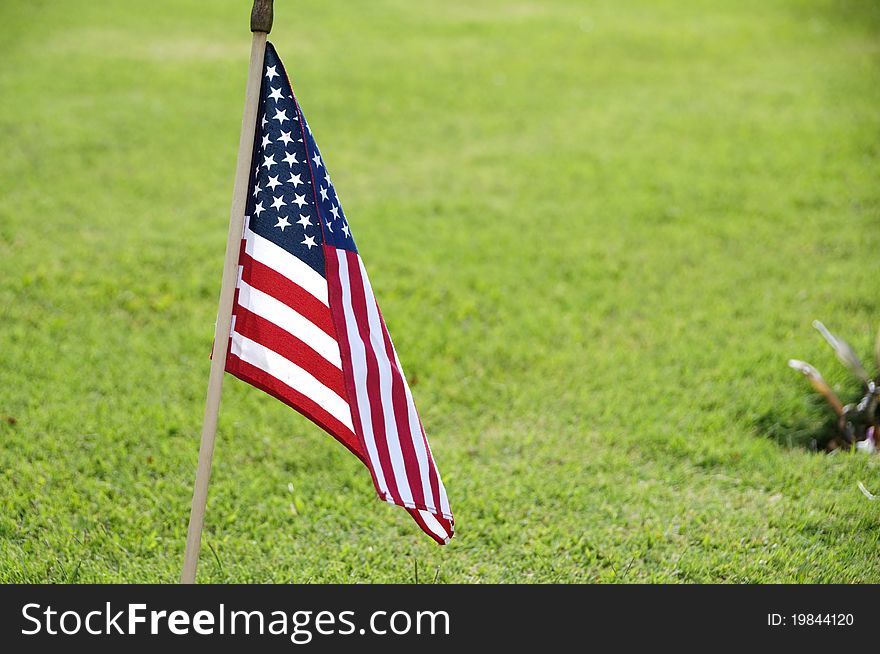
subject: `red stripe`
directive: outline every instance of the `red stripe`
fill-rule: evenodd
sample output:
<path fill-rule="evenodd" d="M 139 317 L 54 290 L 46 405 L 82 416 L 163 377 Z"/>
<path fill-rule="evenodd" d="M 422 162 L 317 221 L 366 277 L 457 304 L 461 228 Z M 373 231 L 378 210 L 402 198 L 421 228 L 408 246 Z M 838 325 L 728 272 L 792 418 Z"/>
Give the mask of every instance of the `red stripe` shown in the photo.
<path fill-rule="evenodd" d="M 398 367 L 395 360 L 393 348 L 386 325 L 374 297 L 369 298 L 376 306 L 385 347 L 384 355 L 390 365 L 392 381 L 392 406 L 407 477 L 413 500 L 419 506 L 426 507 L 421 474 L 413 442 L 414 437 L 421 438 L 421 434 L 415 435 L 411 433 L 408 415 L 408 405 L 404 388 L 405 381 L 402 372 Z M 438 504 L 433 505 L 439 508 Z"/>
<path fill-rule="evenodd" d="M 244 361 L 230 352 L 227 358 L 226 370 L 240 379 L 264 391 L 288 405 L 315 423 L 335 438 L 367 465 L 367 453 L 362 449 L 356 436 L 350 429 L 308 397 L 283 383 L 276 378 L 262 370 Z"/>
<path fill-rule="evenodd" d="M 235 309 L 236 321 L 234 331 L 282 356 L 309 373 L 325 386 L 337 393 L 342 398 L 346 398 L 343 376 L 341 370 L 329 362 L 300 339 L 267 320 L 239 305 Z"/>
<path fill-rule="evenodd" d="M 421 421 L 419 418 L 420 429 L 428 458 L 428 466 L 429 478 L 433 496 L 435 505 L 439 513 L 442 509 L 440 500 L 439 479 L 435 463 Z"/>
<path fill-rule="evenodd" d="M 366 390 L 369 401 L 373 432 L 380 463 L 389 493 L 394 501 L 402 504 L 402 502 L 391 462 L 384 425 L 384 419 L 379 382 L 379 374 L 377 361 L 370 339 L 370 331 L 367 315 L 364 286 L 360 271 L 359 259 L 356 252 L 345 251 L 348 267 L 348 273 L 351 290 L 352 307 L 357 329 L 365 348 L 367 372 L 366 379 Z"/>
<path fill-rule="evenodd" d="M 334 320 L 343 366 L 343 374 L 345 386 L 347 393 L 345 397 L 349 403 L 351 411 L 353 425 L 358 439 L 361 451 L 367 453 L 367 449 L 363 439 L 363 430 L 358 409 L 355 383 L 352 370 L 351 357 L 351 349 L 345 319 L 345 313 L 342 302 L 342 290 L 337 249 L 331 246 L 323 245 L 326 277 L 328 282 L 328 295 L 331 312 L 331 316 Z M 383 496 L 374 469 L 367 455 L 363 460 L 371 475 L 377 494 Z"/>
<path fill-rule="evenodd" d="M 348 390 L 353 422 L 363 452 L 367 451 L 363 441 L 363 429 L 356 406 L 357 397 L 353 375 L 350 344 L 348 340 L 342 298 L 342 282 L 336 248 L 325 245 L 324 250 L 330 305 L 340 345 L 345 383 Z M 429 481 L 436 510 L 431 512 L 446 534 L 446 538 L 439 536 L 427 526 L 417 509 L 405 507 L 410 515 L 424 532 L 439 544 L 444 544 L 454 534 L 452 521 L 443 517 L 439 495 L 439 479 L 422 426 L 419 420 L 419 433 L 415 436 L 423 439 L 428 460 Z M 401 421 L 402 416 L 408 417 L 408 406 L 403 386 L 405 382 L 402 371 L 396 363 L 396 359 L 384 319 L 379 311 L 385 347 L 385 352 L 392 364 L 393 375 L 392 398 L 394 402 L 395 419 L 401 434 L 408 434 L 408 419 L 404 430 Z M 349 283 L 355 314 L 365 321 L 365 305 L 357 301 L 364 298 L 363 281 L 360 275 L 359 259 L 356 253 L 345 252 L 349 273 Z M 376 432 L 377 451 L 384 445 L 384 456 L 380 455 L 380 464 L 384 470 L 392 471 L 385 441 L 380 437 L 384 433 L 383 424 Z M 368 387 L 371 379 L 378 384 L 378 369 L 368 355 Z M 376 474 L 368 457 L 362 457 L 363 461 L 370 471 L 378 494 L 382 495 L 376 480 Z M 410 479 L 420 479 L 416 460 L 415 469 L 407 464 L 407 473 Z M 354 325 L 369 349 L 369 339 L 365 338 L 364 322 Z M 421 498 L 421 484 L 411 484 L 415 499 Z M 402 500 L 395 491 L 391 491 L 393 501 L 402 506 Z M 393 476 L 386 476 L 389 486 L 396 485 Z M 378 399 L 374 390 L 371 399 L 374 407 Z M 429 511 L 427 506 L 422 505 L 421 510 Z M 405 455 L 405 461 L 413 461 Z"/>
<path fill-rule="evenodd" d="M 242 257 L 240 262 L 242 266 L 242 280 L 251 286 L 273 297 L 293 309 L 313 323 L 330 336 L 336 338 L 329 308 L 307 291 L 281 274 L 245 253 Z"/>
<path fill-rule="evenodd" d="M 447 519 L 439 513 L 435 513 L 434 516 L 441 525 L 445 531 L 449 539 L 453 538 L 454 532 L 454 524 L 452 520 Z"/>
<path fill-rule="evenodd" d="M 428 527 L 419 513 L 418 510 L 406 508 L 410 515 L 416 522 L 423 531 L 441 545 L 445 544 L 446 541 L 438 536 L 433 530 Z M 446 534 L 448 539 L 451 537 L 452 533 L 447 529 Z M 440 523 L 445 529 L 447 523 L 440 519 Z"/>

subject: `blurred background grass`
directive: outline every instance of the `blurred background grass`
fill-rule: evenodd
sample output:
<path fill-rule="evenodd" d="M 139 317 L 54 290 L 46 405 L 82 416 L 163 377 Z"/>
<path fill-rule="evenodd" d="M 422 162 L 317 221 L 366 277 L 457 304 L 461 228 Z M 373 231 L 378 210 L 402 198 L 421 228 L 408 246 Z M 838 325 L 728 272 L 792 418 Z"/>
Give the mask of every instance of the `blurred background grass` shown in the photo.
<path fill-rule="evenodd" d="M 278 0 L 273 35 L 333 175 L 420 408 L 455 511 L 458 536 L 444 549 L 420 534 L 405 513 L 376 502 L 367 472 L 348 452 L 283 405 L 230 377 L 226 383 L 200 572 L 202 582 L 516 582 L 663 581 L 734 582 L 880 582 L 880 507 L 861 496 L 856 481 L 880 489 L 880 457 L 812 454 L 806 445 L 826 413 L 784 361 L 794 355 L 816 363 L 847 398 L 857 389 L 808 325 L 817 316 L 867 355 L 878 323 L 877 275 L 880 153 L 880 6 L 869 0 L 620 2 L 584 0 L 448 2 Z M 175 582 L 182 559 L 222 259 L 249 44 L 249 1 L 31 1 L 0 4 L 0 580 L 8 582 Z"/>

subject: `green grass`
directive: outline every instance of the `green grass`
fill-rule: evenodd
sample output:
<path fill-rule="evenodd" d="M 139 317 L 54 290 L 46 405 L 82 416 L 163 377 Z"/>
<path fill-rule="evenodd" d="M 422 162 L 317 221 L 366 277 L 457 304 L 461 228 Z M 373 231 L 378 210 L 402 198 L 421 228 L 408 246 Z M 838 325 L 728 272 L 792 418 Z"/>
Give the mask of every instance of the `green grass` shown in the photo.
<path fill-rule="evenodd" d="M 423 417 L 455 511 L 458 536 L 439 549 L 400 511 L 375 500 L 367 470 L 331 438 L 270 397 L 229 377 L 226 381 L 200 570 L 204 582 L 412 582 L 484 582 L 880 582 L 880 506 L 859 493 L 857 481 L 880 493 L 880 456 L 812 454 L 804 443 L 827 417 L 803 380 L 784 365 L 791 355 L 810 360 L 848 397 L 857 389 L 809 325 L 818 317 L 868 355 L 879 317 L 877 263 L 880 246 L 880 8 L 871 0 L 619 2 L 552 1 L 336 2 L 278 0 L 273 37 L 331 169 Z M 249 46 L 248 1 L 91 2 L 16 0 L 0 5 L 0 541 L 0 580 L 8 582 L 173 582 L 179 575 L 196 460 Z"/>

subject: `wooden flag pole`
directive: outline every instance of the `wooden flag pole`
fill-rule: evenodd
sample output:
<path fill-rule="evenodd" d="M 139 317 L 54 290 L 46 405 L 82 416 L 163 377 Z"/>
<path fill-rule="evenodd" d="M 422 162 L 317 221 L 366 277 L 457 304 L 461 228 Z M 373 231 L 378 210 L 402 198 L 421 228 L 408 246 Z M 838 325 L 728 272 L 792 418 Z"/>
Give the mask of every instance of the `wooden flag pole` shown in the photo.
<path fill-rule="evenodd" d="M 266 42 L 273 23 L 273 0 L 255 0 L 251 15 L 252 44 L 239 148 L 238 152 L 228 235 L 214 338 L 214 343 L 197 468 L 186 545 L 185 557 L 180 582 L 184 584 L 194 584 L 198 563 L 220 402 L 231 328 L 232 311 L 244 217 L 252 162 L 252 156 Z"/>

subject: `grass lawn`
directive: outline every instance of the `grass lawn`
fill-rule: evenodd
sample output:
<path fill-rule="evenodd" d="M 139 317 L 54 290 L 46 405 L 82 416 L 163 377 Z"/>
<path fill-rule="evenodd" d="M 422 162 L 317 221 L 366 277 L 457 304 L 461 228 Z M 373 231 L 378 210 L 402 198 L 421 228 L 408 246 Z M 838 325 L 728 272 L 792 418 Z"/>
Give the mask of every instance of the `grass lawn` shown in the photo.
<path fill-rule="evenodd" d="M 877 260 L 880 249 L 880 6 L 870 0 L 621 2 L 585 0 L 450 2 L 279 0 L 273 35 L 335 180 L 418 403 L 456 515 L 457 537 L 443 549 L 421 534 L 405 512 L 376 500 L 367 471 L 342 446 L 279 402 L 229 376 L 226 380 L 199 579 L 210 582 L 880 582 L 880 505 L 863 497 L 857 481 L 880 494 L 880 456 L 813 454 L 808 441 L 828 417 L 801 377 L 784 365 L 792 355 L 813 362 L 848 400 L 858 389 L 809 324 L 819 317 L 867 357 L 880 319 Z M 0 4 L 0 549 L 0 582 L 174 582 L 180 573 L 197 453 L 249 47 L 249 0 L 9 1 Z"/>

